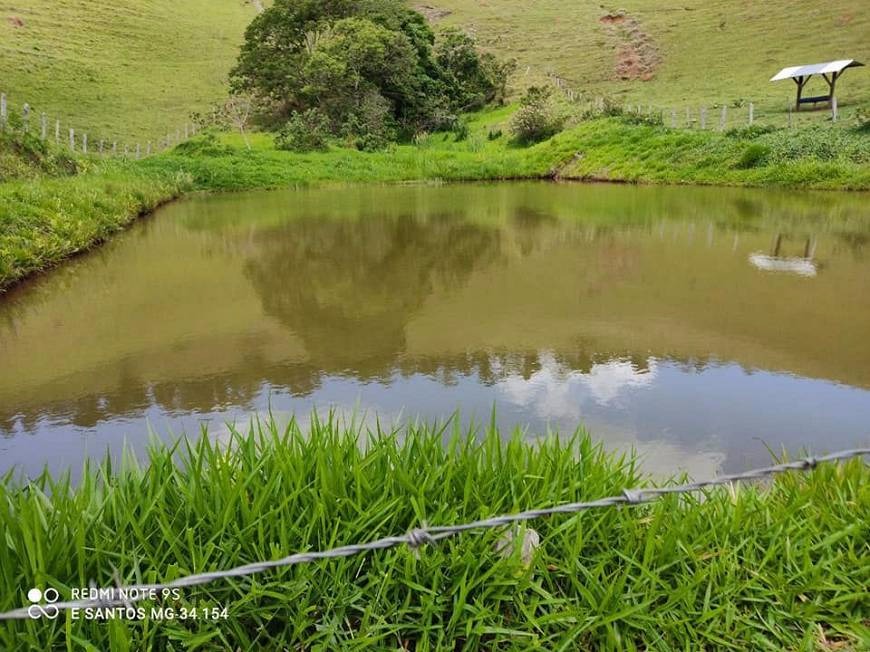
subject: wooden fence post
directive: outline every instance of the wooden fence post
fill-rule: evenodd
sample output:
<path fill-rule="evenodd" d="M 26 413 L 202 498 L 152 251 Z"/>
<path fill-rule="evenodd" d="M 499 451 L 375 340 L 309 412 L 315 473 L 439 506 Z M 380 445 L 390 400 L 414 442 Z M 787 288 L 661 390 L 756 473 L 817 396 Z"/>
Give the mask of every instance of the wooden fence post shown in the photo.
<path fill-rule="evenodd" d="M 23 132 L 28 134 L 29 130 L 30 106 L 26 101 L 23 106 L 22 115 L 22 124 Z"/>
<path fill-rule="evenodd" d="M 73 128 L 69 128 L 69 145 L 71 150 L 75 152 L 75 132 Z"/>
<path fill-rule="evenodd" d="M 189 126 L 186 122 L 185 124 L 184 129 L 184 137 L 186 141 L 189 137 Z"/>
<path fill-rule="evenodd" d="M 832 122 L 836 122 L 838 117 L 838 109 L 837 100 L 836 96 L 831 98 L 832 120 Z"/>
<path fill-rule="evenodd" d="M 102 156 L 104 153 L 104 141 L 102 138 L 99 142 L 99 154 Z"/>
<path fill-rule="evenodd" d="M 749 105 L 749 110 L 748 123 L 751 127 L 754 121 L 754 103 L 750 102 Z"/>
<path fill-rule="evenodd" d="M 724 131 L 726 127 L 727 121 L 727 105 L 723 105 L 721 109 L 719 128 L 720 131 Z"/>
<path fill-rule="evenodd" d="M 59 145 L 60 141 L 60 120 L 56 118 L 55 125 L 55 141 L 56 145 Z"/>
<path fill-rule="evenodd" d="M 146 147 L 146 156 L 150 156 L 151 155 L 152 147 L 151 141 L 148 141 Z"/>
<path fill-rule="evenodd" d="M 117 141 L 113 141 L 112 150 L 112 155 L 115 156 L 117 155 Z"/>
<path fill-rule="evenodd" d="M 686 106 L 686 127 L 689 128 L 691 127 L 691 115 L 690 108 Z"/>
<path fill-rule="evenodd" d="M 673 128 L 677 128 L 677 117 L 676 110 L 672 108 L 671 115 L 671 127 Z"/>
<path fill-rule="evenodd" d="M 44 141 L 47 139 L 47 130 L 48 126 L 47 121 L 47 117 L 45 112 L 41 112 L 41 140 Z"/>
<path fill-rule="evenodd" d="M 87 155 L 87 148 L 88 142 L 87 135 L 85 132 L 82 137 L 82 152 Z"/>
<path fill-rule="evenodd" d="M 0 129 L 5 129 L 8 118 L 7 107 L 7 99 L 5 93 L 0 95 Z"/>
<path fill-rule="evenodd" d="M 123 155 L 125 159 L 129 158 L 129 147 L 126 143 L 124 146 L 124 153 Z"/>
<path fill-rule="evenodd" d="M 136 158 L 137 160 L 141 158 L 141 147 L 139 143 L 137 143 L 136 148 Z"/>
<path fill-rule="evenodd" d="M 707 109 L 704 105 L 700 109 L 700 128 L 705 131 L 706 127 Z"/>

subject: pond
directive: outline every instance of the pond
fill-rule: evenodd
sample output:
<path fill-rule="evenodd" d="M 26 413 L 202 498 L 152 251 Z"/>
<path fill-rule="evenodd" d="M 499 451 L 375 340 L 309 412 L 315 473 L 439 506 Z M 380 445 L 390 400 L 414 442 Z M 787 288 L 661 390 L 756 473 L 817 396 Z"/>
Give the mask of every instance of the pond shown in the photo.
<path fill-rule="evenodd" d="M 164 437 L 206 426 L 216 436 L 258 414 L 306 420 L 315 407 L 390 424 L 407 417 L 437 422 L 457 411 L 464 422 L 488 423 L 492 414 L 506 430 L 522 425 L 530 438 L 550 430 L 569 433 L 582 424 L 611 450 L 638 450 L 648 471 L 661 476 L 684 470 L 699 476 L 767 463 L 773 451 L 830 451 L 870 442 L 870 202 L 861 194 L 536 183 L 341 187 L 191 197 L 163 208 L 108 244 L 0 297 L 0 471 L 80 468 L 84 458 L 146 447 L 150 429 Z"/>

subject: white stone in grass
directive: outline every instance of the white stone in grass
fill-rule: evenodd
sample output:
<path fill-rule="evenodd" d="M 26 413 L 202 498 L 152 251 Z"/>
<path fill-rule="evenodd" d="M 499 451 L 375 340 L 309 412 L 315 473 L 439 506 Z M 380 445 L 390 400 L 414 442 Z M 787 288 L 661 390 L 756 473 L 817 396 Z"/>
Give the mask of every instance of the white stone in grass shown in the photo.
<path fill-rule="evenodd" d="M 501 557 L 506 559 L 511 557 L 515 553 L 517 544 L 521 545 L 520 554 L 520 558 L 524 566 L 528 568 L 532 563 L 536 549 L 540 546 L 540 536 L 534 529 L 527 527 L 522 527 L 517 524 L 512 527 L 505 529 L 495 544 L 495 550 Z"/>

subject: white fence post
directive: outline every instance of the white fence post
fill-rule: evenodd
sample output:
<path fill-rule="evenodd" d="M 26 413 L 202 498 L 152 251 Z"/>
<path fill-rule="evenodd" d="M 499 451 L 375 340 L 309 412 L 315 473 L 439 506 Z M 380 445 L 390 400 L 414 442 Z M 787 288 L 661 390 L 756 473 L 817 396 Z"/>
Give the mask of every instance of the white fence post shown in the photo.
<path fill-rule="evenodd" d="M 750 102 L 749 105 L 749 110 L 748 123 L 751 127 L 754 121 L 754 103 Z"/>
<path fill-rule="evenodd" d="M 75 152 L 75 132 L 73 128 L 69 128 L 69 145 L 71 150 Z"/>
<path fill-rule="evenodd" d="M 59 145 L 60 141 L 60 120 L 56 118 L 55 125 L 55 141 L 56 145 Z"/>
<path fill-rule="evenodd" d="M 99 142 L 99 154 L 102 156 L 104 152 L 104 141 L 102 138 Z"/>
<path fill-rule="evenodd" d="M 707 108 L 704 106 L 700 108 L 700 127 L 702 130 L 706 130 Z"/>
<path fill-rule="evenodd" d="M 721 110 L 720 119 L 719 130 L 724 131 L 726 127 L 727 119 L 727 105 L 723 105 Z"/>
<path fill-rule="evenodd" d="M 136 155 L 135 155 L 137 160 L 141 158 L 141 147 L 139 143 L 137 143 L 136 148 Z"/>
<path fill-rule="evenodd" d="M 22 114 L 22 118 L 23 132 L 28 134 L 29 130 L 30 106 L 26 101 L 23 106 Z"/>
<path fill-rule="evenodd" d="M 792 106 L 790 102 L 787 107 L 788 121 L 788 127 L 792 129 L 793 123 L 792 110 Z"/>
<path fill-rule="evenodd" d="M 113 156 L 117 155 L 117 141 L 113 141 L 112 150 L 112 154 Z"/>
<path fill-rule="evenodd" d="M 671 127 L 676 129 L 677 125 L 677 117 L 676 110 L 672 108 L 671 115 Z"/>
<path fill-rule="evenodd" d="M 831 98 L 832 120 L 834 122 L 836 122 L 838 117 L 838 109 L 837 100 L 835 96 Z"/>
<path fill-rule="evenodd" d="M 7 103 L 7 99 L 5 93 L 0 95 L 0 129 L 5 129 L 8 118 Z"/>
<path fill-rule="evenodd" d="M 152 147 L 151 141 L 148 141 L 146 145 L 146 156 L 150 156 L 151 155 Z"/>
<path fill-rule="evenodd" d="M 87 155 L 88 149 L 87 151 L 88 140 L 87 135 L 85 132 L 82 137 L 82 152 Z"/>

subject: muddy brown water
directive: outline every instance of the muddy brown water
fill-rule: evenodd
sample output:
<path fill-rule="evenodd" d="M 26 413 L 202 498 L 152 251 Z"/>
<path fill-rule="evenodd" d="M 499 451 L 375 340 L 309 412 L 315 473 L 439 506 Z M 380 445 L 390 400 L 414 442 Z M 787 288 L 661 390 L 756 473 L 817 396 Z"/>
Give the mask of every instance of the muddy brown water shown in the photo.
<path fill-rule="evenodd" d="M 345 187 L 193 197 L 163 208 L 105 246 L 0 297 L 0 470 L 79 469 L 84 459 L 129 446 L 143 451 L 150 429 L 165 437 L 206 427 L 216 436 L 270 410 L 280 419 L 331 409 L 387 424 L 409 417 L 435 422 L 457 412 L 464 422 L 488 422 L 492 409 L 504 429 L 522 426 L 532 438 L 550 429 L 568 433 L 581 424 L 610 449 L 639 451 L 648 470 L 659 475 L 686 470 L 697 476 L 767 463 L 768 449 L 818 452 L 869 443 L 870 435 L 870 206 L 867 194 L 801 193 L 748 190 L 521 183 L 431 186 Z"/>

